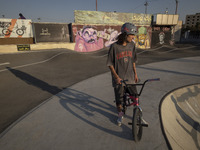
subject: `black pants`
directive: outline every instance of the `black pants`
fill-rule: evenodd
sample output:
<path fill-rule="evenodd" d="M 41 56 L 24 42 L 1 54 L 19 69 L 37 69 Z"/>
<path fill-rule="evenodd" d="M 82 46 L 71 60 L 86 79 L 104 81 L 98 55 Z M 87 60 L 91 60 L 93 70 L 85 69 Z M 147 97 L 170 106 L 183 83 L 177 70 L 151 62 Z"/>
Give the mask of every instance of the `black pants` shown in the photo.
<path fill-rule="evenodd" d="M 114 88 L 115 97 L 116 103 L 117 106 L 123 103 L 123 95 L 125 91 L 124 90 L 128 90 L 125 92 L 128 92 L 130 95 L 135 96 L 137 94 L 137 90 L 135 85 L 131 85 L 131 84 L 127 86 L 127 89 L 125 87 L 125 86 L 120 85 L 116 85 Z"/>

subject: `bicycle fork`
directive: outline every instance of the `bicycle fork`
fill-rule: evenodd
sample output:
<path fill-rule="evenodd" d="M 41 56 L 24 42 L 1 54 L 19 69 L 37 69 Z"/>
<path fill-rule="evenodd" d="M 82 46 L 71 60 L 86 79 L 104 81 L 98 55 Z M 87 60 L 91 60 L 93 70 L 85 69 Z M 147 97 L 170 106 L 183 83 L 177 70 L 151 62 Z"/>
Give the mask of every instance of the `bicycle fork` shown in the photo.
<path fill-rule="evenodd" d="M 138 117 L 140 118 L 136 118 L 141 121 L 138 121 L 137 126 L 139 126 L 148 127 L 148 123 L 143 119 L 142 110 L 143 109 L 139 106 L 135 106 L 135 108 L 133 110 L 133 117 L 136 110 L 137 108 L 138 110 L 140 115 Z M 127 123 L 130 125 L 132 125 L 132 122 Z"/>

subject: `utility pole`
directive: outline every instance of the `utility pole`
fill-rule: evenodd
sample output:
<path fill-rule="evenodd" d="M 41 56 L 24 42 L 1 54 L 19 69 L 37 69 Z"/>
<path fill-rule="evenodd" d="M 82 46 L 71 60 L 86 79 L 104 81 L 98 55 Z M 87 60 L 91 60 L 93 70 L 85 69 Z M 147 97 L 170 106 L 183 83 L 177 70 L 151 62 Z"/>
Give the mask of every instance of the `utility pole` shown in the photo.
<path fill-rule="evenodd" d="M 96 12 L 97 10 L 97 0 L 96 1 Z"/>
<path fill-rule="evenodd" d="M 178 4 L 178 0 L 174 0 L 176 1 L 176 7 L 175 14 L 177 14 Z"/>
<path fill-rule="evenodd" d="M 147 14 L 147 10 L 148 2 L 146 1 L 144 5 L 145 7 L 145 14 Z"/>

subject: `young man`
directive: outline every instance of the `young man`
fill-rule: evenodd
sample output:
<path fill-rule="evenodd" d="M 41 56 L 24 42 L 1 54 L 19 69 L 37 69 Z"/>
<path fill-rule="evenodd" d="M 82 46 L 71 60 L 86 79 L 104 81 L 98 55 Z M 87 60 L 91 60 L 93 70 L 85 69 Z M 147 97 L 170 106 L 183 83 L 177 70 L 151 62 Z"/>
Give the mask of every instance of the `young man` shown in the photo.
<path fill-rule="evenodd" d="M 117 122 L 119 126 L 121 126 L 123 117 L 122 107 L 123 97 L 124 86 L 122 85 L 121 80 L 128 80 L 127 83 L 129 84 L 133 84 L 138 82 L 138 78 L 136 70 L 136 66 L 135 63 L 137 59 L 136 49 L 135 48 L 135 44 L 133 41 L 134 38 L 137 33 L 137 29 L 135 25 L 130 23 L 125 23 L 121 28 L 121 33 L 118 37 L 118 41 L 115 43 L 111 45 L 110 49 L 108 54 L 107 65 L 110 68 L 112 76 L 112 81 L 114 89 L 115 94 L 116 104 L 118 112 L 118 117 Z M 132 86 L 133 91 L 137 92 L 136 87 Z"/>

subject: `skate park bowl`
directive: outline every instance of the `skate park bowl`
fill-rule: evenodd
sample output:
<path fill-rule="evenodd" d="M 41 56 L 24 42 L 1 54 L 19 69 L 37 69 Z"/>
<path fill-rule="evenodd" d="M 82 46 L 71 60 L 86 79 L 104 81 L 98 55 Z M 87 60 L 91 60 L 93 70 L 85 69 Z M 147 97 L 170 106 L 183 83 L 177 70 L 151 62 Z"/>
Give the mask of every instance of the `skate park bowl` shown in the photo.
<path fill-rule="evenodd" d="M 160 105 L 160 111 L 161 123 L 163 131 L 164 134 L 168 145 L 171 149 L 177 150 L 181 149 L 188 150 L 199 150 L 200 148 L 200 84 L 193 84 L 195 85 L 191 85 L 180 88 L 172 91 L 165 96 L 162 101 Z"/>

